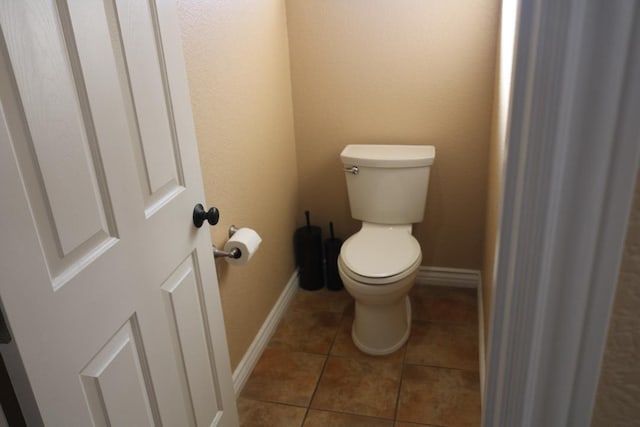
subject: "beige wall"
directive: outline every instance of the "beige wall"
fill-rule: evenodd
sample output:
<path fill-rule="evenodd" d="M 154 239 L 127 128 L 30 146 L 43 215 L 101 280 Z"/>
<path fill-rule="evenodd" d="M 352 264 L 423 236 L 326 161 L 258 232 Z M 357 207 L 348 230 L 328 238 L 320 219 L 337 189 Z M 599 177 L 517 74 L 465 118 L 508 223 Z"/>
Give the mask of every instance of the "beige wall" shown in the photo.
<path fill-rule="evenodd" d="M 491 132 L 488 166 L 485 235 L 482 275 L 485 340 L 488 345 L 489 329 L 492 309 L 492 302 L 494 286 L 494 266 L 496 259 L 501 203 L 501 197 L 503 189 L 503 172 L 504 168 L 509 106 L 510 101 L 515 38 L 517 24 L 516 19 L 519 0 L 503 0 L 501 8 L 501 15 L 496 63 Z"/>
<path fill-rule="evenodd" d="M 358 223 L 351 220 L 339 153 L 346 144 L 357 143 L 430 144 L 436 145 L 436 159 L 432 170 L 425 220 L 414 228 L 422 247 L 424 265 L 477 269 L 481 268 L 485 220 L 486 181 L 499 1 L 487 0 L 456 2 L 436 0 L 304 0 L 288 0 L 287 4 L 301 209 L 311 209 L 313 220 L 327 231 L 328 220 L 333 220 L 338 234 L 345 237 L 357 230 Z"/>
<path fill-rule="evenodd" d="M 637 426 L 640 419 L 640 309 L 640 172 L 636 182 L 635 194 L 623 255 L 607 342 L 592 422 L 592 427 L 606 427 L 610 426 L 625 427 Z"/>
<path fill-rule="evenodd" d="M 297 181 L 285 8 L 283 0 L 179 0 L 179 10 L 186 61 L 208 206 L 217 206 L 221 213 L 220 223 L 211 229 L 214 243 L 223 245 L 230 224 L 253 227 L 261 234 L 263 241 L 260 249 L 247 266 L 231 268 L 225 261 L 217 261 L 219 282 L 232 367 L 237 366 L 294 270 L 291 237 L 294 230 L 297 205 Z"/>
<path fill-rule="evenodd" d="M 263 236 L 263 245 L 253 260 L 245 268 L 231 268 L 221 260 L 217 264 L 232 365 L 235 369 L 294 269 L 290 238 L 305 209 L 312 210 L 312 220 L 327 229 L 329 219 L 335 221 L 338 234 L 345 237 L 357 230 L 357 223 L 350 218 L 344 180 L 338 155 L 343 146 L 350 143 L 386 143 L 435 144 L 438 153 L 432 172 L 425 220 L 414 231 L 422 245 L 425 265 L 470 268 L 481 268 L 484 235 L 487 162 L 499 0 L 457 3 L 423 0 L 288 1 L 286 16 L 283 0 L 179 0 L 179 11 L 208 207 L 215 204 L 221 211 L 221 223 L 211 230 L 215 244 L 223 244 L 229 224 L 252 226 Z M 291 87 L 295 104 L 295 141 Z"/>

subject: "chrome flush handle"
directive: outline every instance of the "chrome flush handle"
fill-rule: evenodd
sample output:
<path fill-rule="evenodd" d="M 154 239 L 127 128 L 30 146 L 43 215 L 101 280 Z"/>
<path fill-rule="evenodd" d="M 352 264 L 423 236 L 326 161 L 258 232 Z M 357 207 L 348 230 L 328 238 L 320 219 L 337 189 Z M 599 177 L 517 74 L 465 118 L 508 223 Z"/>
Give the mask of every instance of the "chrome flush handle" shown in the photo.
<path fill-rule="evenodd" d="M 349 167 L 345 167 L 343 168 L 344 172 L 350 173 L 354 175 L 358 175 L 359 173 L 359 168 L 356 166 L 353 166 Z"/>

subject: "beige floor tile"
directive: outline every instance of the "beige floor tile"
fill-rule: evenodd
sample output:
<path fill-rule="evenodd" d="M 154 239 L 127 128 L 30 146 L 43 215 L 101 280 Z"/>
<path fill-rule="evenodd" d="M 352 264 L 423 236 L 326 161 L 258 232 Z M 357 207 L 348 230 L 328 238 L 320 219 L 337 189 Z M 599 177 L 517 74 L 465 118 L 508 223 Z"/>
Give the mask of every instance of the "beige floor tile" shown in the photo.
<path fill-rule="evenodd" d="M 412 331 L 406 349 L 405 363 L 436 366 L 478 371 L 478 330 L 475 324 L 454 324 L 435 322 L 428 322 L 414 321 L 412 327 Z"/>
<path fill-rule="evenodd" d="M 440 321 L 456 323 L 470 323 L 477 324 L 478 320 L 477 305 L 477 291 L 474 289 L 419 285 L 413 288 L 410 295 L 414 320 Z"/>
<path fill-rule="evenodd" d="M 318 312 L 331 312 L 342 313 L 345 309 L 354 299 L 343 289 L 339 291 L 331 291 L 324 288 L 316 291 L 309 291 L 302 289 L 298 289 L 291 302 L 289 308 L 291 310 Z"/>
<path fill-rule="evenodd" d="M 304 406 L 308 406 L 320 376 L 326 357 L 318 355 L 277 349 L 267 348 L 258 362 L 244 388 L 242 396 L 246 398 Z"/>
<path fill-rule="evenodd" d="M 393 353 L 385 356 L 370 356 L 360 351 L 353 342 L 351 331 L 353 320 L 353 314 L 347 314 L 345 313 L 339 327 L 338 332 L 330 352 L 331 355 L 359 359 L 382 360 L 397 362 L 402 362 L 404 358 L 405 346 Z"/>
<path fill-rule="evenodd" d="M 393 421 L 377 418 L 369 417 L 347 414 L 314 410 L 310 410 L 304 423 L 304 427 L 392 427 Z"/>
<path fill-rule="evenodd" d="M 330 355 L 311 405 L 311 408 L 392 419 L 394 416 L 402 364 L 385 361 L 367 360 L 360 360 L 331 357 Z"/>
<path fill-rule="evenodd" d="M 481 412 L 479 378 L 477 373 L 459 370 L 412 365 L 405 365 L 397 413 L 397 420 L 417 423 L 438 425 L 450 427 L 463 427 L 480 426 Z"/>
<path fill-rule="evenodd" d="M 237 403 L 240 422 L 240 427 L 297 427 L 301 426 L 305 416 L 306 408 L 284 405 L 247 399 L 240 397 Z"/>
<path fill-rule="evenodd" d="M 327 354 L 330 349 L 337 332 L 341 317 L 341 313 L 329 312 L 313 312 L 295 311 L 289 310 L 283 317 L 276 331 L 269 344 L 269 347 L 278 348 L 322 354 Z"/>

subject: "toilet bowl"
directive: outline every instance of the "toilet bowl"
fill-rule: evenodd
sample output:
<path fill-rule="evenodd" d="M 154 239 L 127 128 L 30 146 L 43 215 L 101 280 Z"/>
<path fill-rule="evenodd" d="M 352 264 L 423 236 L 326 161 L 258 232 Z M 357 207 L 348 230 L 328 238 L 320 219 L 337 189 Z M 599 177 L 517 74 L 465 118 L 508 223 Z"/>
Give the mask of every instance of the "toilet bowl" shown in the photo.
<path fill-rule="evenodd" d="M 361 230 L 349 238 L 343 245 L 338 262 L 339 273 L 346 289 L 355 299 L 355 314 L 352 329 L 352 339 L 357 348 L 365 353 L 373 355 L 384 355 L 392 353 L 401 347 L 409 338 L 411 323 L 411 307 L 408 294 L 414 284 L 415 278 L 422 259 L 419 244 L 411 234 L 411 226 L 388 226 L 364 223 Z"/>
<path fill-rule="evenodd" d="M 352 329 L 352 339 L 357 348 L 367 354 L 376 355 L 390 354 L 403 346 L 409 337 L 411 324 L 411 306 L 408 295 L 413 286 L 422 258 L 419 242 L 412 236 L 412 225 L 423 220 L 431 165 L 435 157 L 434 146 L 418 145 L 347 145 L 341 154 L 345 174 L 352 217 L 362 221 L 362 228 L 343 243 L 338 261 L 339 273 L 346 290 L 355 298 L 355 314 Z"/>

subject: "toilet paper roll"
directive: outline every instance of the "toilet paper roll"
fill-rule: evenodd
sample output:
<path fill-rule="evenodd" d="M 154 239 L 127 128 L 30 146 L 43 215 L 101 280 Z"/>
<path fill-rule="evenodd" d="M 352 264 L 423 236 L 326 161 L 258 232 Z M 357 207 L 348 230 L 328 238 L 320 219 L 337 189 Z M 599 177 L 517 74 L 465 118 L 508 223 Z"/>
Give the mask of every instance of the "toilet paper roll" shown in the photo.
<path fill-rule="evenodd" d="M 247 263 L 258 249 L 262 239 L 255 230 L 248 228 L 239 228 L 233 235 L 224 245 L 224 251 L 230 251 L 233 249 L 238 249 L 242 255 L 238 258 L 226 258 L 226 260 L 229 264 L 236 265 L 243 265 Z"/>

